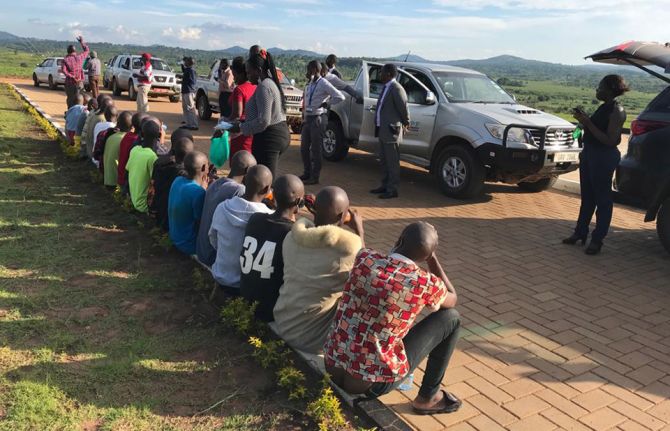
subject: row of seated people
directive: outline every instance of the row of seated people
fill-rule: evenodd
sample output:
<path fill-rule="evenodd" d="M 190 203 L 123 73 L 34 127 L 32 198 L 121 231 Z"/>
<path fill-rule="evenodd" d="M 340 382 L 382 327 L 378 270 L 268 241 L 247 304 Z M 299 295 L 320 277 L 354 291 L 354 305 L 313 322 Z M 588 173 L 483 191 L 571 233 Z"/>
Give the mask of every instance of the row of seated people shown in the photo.
<path fill-rule="evenodd" d="M 412 223 L 404 229 L 390 253 L 382 253 L 365 247 L 363 218 L 352 209 L 346 192 L 338 187 L 324 187 L 315 197 L 305 196 L 304 184 L 295 175 L 283 175 L 274 180 L 268 167 L 257 164 L 250 152 L 238 151 L 231 160 L 229 176 L 214 178 L 206 155 L 194 150 L 193 137 L 181 129 L 172 134 L 170 149 L 165 144 L 165 133 L 158 119 L 121 113 L 115 126 L 117 133 L 134 134 L 135 140 L 125 167 L 131 200 L 138 211 L 155 215 L 158 225 L 167 230 L 175 248 L 188 255 L 194 255 L 210 269 L 225 296 L 241 296 L 256 304 L 256 318 L 273 324 L 278 334 L 293 348 L 312 354 L 323 353 L 326 369 L 335 383 L 349 393 L 377 397 L 392 391 L 427 357 L 423 379 L 412 408 L 419 414 L 454 412 L 461 406 L 461 400 L 440 388 L 457 341 L 461 321 L 455 308 L 457 295 L 436 257 L 438 234 L 433 226 L 424 222 Z M 424 309 L 429 313 L 420 322 L 416 320 Z M 307 205 L 313 217 L 308 217 L 302 209 Z M 166 153 L 158 157 L 156 148 Z"/>

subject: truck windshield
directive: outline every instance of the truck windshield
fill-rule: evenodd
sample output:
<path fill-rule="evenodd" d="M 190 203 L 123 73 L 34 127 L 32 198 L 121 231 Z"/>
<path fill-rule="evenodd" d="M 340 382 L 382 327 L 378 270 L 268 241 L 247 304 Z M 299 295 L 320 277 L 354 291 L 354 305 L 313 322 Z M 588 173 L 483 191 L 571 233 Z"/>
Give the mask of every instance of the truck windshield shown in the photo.
<path fill-rule="evenodd" d="M 434 76 L 442 89 L 448 100 L 453 103 L 464 103 L 468 102 L 473 103 L 511 104 L 515 103 L 514 99 L 507 93 L 495 82 L 486 76 L 482 75 L 444 72 L 434 72 Z"/>
<path fill-rule="evenodd" d="M 171 71 L 170 66 L 161 59 L 156 58 L 152 58 L 150 61 L 153 71 Z M 142 67 L 142 62 L 141 58 L 133 58 L 133 69 L 138 69 Z"/>

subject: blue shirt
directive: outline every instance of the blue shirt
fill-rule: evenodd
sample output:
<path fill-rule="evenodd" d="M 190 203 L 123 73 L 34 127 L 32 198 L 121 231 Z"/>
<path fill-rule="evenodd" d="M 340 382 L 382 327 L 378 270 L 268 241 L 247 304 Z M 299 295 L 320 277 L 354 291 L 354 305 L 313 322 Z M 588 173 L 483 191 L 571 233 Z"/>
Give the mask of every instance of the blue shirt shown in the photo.
<path fill-rule="evenodd" d="M 196 240 L 206 191 L 196 181 L 180 176 L 174 180 L 170 189 L 168 201 L 169 236 L 173 244 L 181 251 L 186 254 L 191 255 L 195 254 L 196 250 Z"/>
<path fill-rule="evenodd" d="M 83 105 L 74 105 L 69 108 L 65 115 L 66 125 L 66 131 L 77 131 L 77 126 L 79 122 L 80 117 L 87 108 Z"/>

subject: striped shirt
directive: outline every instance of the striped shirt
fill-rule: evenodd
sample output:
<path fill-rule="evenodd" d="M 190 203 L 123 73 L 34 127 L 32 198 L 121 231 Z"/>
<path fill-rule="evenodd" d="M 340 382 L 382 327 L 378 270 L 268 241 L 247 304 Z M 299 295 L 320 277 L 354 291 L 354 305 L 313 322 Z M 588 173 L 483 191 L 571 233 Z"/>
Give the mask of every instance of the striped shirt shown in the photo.
<path fill-rule="evenodd" d="M 259 83 L 254 93 L 248 101 L 245 107 L 246 120 L 240 124 L 240 129 L 244 135 L 249 136 L 263 132 L 268 127 L 286 121 L 286 115 L 282 108 L 281 94 L 278 87 L 272 79 L 266 78 Z"/>

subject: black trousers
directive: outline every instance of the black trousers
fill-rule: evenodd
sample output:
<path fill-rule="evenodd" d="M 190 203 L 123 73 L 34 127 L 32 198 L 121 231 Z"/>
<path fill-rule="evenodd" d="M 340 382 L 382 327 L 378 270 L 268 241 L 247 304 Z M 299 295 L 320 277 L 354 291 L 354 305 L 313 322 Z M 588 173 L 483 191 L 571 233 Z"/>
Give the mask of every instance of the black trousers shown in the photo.
<path fill-rule="evenodd" d="M 611 222 L 613 211 L 613 203 L 612 180 L 614 172 L 620 161 L 620 152 L 615 148 L 607 148 L 603 149 L 588 149 L 580 154 L 580 178 L 581 205 L 575 233 L 581 237 L 586 237 L 589 232 L 589 227 L 595 211 L 596 217 L 596 226 L 592 233 L 592 240 L 596 242 L 602 242 L 608 232 Z"/>
<path fill-rule="evenodd" d="M 263 132 L 253 135 L 252 152 L 258 163 L 266 166 L 270 169 L 274 178 L 276 178 L 279 161 L 280 156 L 284 153 L 289 146 L 290 142 L 290 134 L 287 123 L 284 121 L 270 126 L 268 126 Z"/>
<path fill-rule="evenodd" d="M 460 326 L 460 317 L 458 311 L 453 309 L 442 309 L 432 313 L 412 328 L 403 339 L 406 353 L 410 369 L 409 374 L 414 371 L 424 358 L 428 357 L 423 379 L 420 387 L 419 394 L 424 397 L 429 398 L 436 394 L 439 390 L 451 357 L 458 341 Z M 403 379 L 390 383 L 374 383 L 365 394 L 370 397 L 375 398 L 388 393 L 395 389 L 402 383 Z"/>
<path fill-rule="evenodd" d="M 398 143 L 386 143 L 379 140 L 379 153 L 382 170 L 382 185 L 388 193 L 397 193 L 398 191 L 400 180 L 400 166 L 399 147 Z"/>
<path fill-rule="evenodd" d="M 301 156 L 303 164 L 303 174 L 310 178 L 319 179 L 322 166 L 322 146 L 328 121 L 328 114 L 312 115 L 305 116 L 305 120 L 302 127 L 301 136 Z"/>
<path fill-rule="evenodd" d="M 230 100 L 231 92 L 219 92 L 219 110 L 221 118 L 228 117 L 232 114 L 232 109 L 230 104 Z"/>

